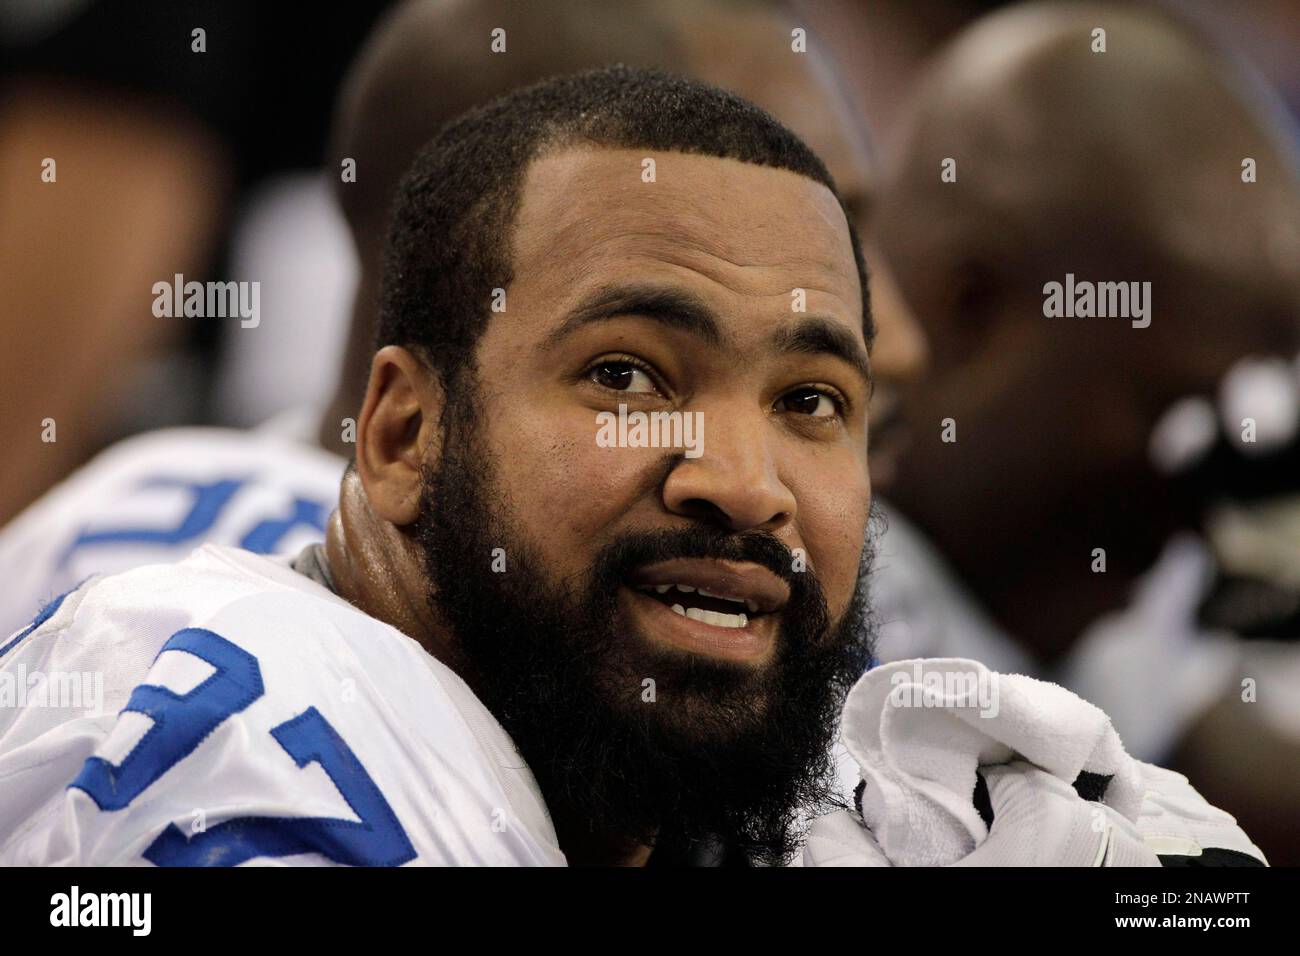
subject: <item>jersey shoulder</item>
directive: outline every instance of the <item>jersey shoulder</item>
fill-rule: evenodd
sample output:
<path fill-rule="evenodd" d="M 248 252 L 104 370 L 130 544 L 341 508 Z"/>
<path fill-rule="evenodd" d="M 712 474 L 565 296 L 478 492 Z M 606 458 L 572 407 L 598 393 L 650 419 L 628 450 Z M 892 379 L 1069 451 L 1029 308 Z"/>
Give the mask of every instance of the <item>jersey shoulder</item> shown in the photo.
<path fill-rule="evenodd" d="M 109 448 L 21 513 L 0 532 L 0 576 L 7 584 L 0 605 L 0 631 L 10 632 L 34 614 L 40 604 L 94 573 L 112 574 L 143 565 L 184 559 L 195 547 L 207 542 L 236 546 L 259 553 L 292 551 L 321 538 L 330 511 L 335 505 L 345 460 L 329 452 L 269 431 L 214 428 L 167 429 L 129 438 Z"/>
<path fill-rule="evenodd" d="M 90 583 L 69 596 L 0 661 L 4 671 L 39 668 L 74 673 L 105 673 L 99 711 L 28 716 L 0 732 L 0 777 L 16 780 L 22 798 L 0 814 L 0 860 L 7 862 L 154 863 L 161 866 L 288 862 L 384 865 L 408 863 L 563 863 L 541 795 L 507 735 L 455 675 L 398 631 L 364 614 L 278 560 L 208 545 L 180 564 L 143 568 Z"/>

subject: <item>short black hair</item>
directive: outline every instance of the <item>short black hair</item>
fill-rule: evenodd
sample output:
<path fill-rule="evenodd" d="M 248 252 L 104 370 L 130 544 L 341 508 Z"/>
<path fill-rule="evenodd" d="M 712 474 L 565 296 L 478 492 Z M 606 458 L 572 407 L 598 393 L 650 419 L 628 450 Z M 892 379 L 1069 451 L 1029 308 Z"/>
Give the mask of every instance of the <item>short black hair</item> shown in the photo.
<path fill-rule="evenodd" d="M 838 190 L 822 162 L 798 137 L 768 113 L 730 92 L 662 71 L 615 66 L 555 77 L 507 94 L 450 122 L 421 150 L 398 190 L 388 237 L 375 348 L 393 344 L 411 348 L 431 365 L 446 387 L 456 383 L 470 362 L 489 317 L 492 289 L 507 287 L 512 277 L 511 234 L 526 170 L 547 149 L 582 143 L 605 147 L 672 151 L 731 159 L 791 171 L 824 185 L 840 200 Z M 869 346 L 874 336 L 865 264 L 851 216 L 845 211 L 862 292 L 864 335 Z"/>

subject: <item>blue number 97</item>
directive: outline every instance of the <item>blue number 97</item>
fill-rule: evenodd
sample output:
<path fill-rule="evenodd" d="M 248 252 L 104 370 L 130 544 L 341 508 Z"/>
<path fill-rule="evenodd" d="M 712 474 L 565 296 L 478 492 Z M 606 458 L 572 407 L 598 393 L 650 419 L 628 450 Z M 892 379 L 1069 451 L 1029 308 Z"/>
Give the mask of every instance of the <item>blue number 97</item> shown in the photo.
<path fill-rule="evenodd" d="M 307 817 L 250 817 L 229 819 L 188 839 L 173 822 L 146 849 L 143 856 L 158 866 L 233 866 L 250 859 L 316 853 L 341 864 L 357 866 L 396 866 L 416 858 L 416 852 L 395 814 L 352 750 L 316 708 L 312 707 L 272 729 L 270 733 L 300 768 L 314 762 L 321 766 L 360 821 Z M 191 752 L 226 718 L 243 710 L 265 693 L 256 657 L 208 629 L 187 628 L 174 634 L 159 652 L 181 650 L 210 663 L 215 672 L 186 694 L 179 695 L 159 685 L 141 685 L 134 690 L 123 712 L 138 712 L 150 717 L 154 724 L 120 765 L 95 757 L 88 758 L 71 787 L 84 790 L 102 811 L 120 811 Z"/>

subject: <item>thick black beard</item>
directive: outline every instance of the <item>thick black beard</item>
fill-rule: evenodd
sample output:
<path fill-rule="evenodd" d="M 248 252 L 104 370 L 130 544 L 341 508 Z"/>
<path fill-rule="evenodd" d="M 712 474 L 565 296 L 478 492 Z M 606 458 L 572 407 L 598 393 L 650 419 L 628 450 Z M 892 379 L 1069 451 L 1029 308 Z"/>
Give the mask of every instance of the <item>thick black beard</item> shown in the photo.
<path fill-rule="evenodd" d="M 537 780 L 553 818 L 585 822 L 591 835 L 615 836 L 671 854 L 693 846 L 719 843 L 751 863 L 786 863 L 802 842 L 801 822 L 842 804 L 836 792 L 831 746 L 844 696 L 869 663 L 873 638 L 866 598 L 866 571 L 871 565 L 871 544 L 866 543 L 853 599 L 838 623 L 831 623 L 820 583 L 811 568 L 795 573 L 792 552 L 769 532 L 734 533 L 711 525 L 628 533 L 600 550 L 584 578 L 556 582 L 499 492 L 498 471 L 462 401 L 445 412 L 440 461 L 425 471 L 421 515 L 411 529 L 425 556 L 432 608 L 448 628 L 457 657 L 451 663 L 510 734 Z M 776 653 L 770 665 L 757 669 L 660 648 L 626 629 L 619 605 L 620 586 L 637 567 L 673 557 L 708 557 L 758 562 L 790 584 L 792 598 L 782 612 Z M 497 547 L 505 550 L 506 572 L 491 570 Z"/>

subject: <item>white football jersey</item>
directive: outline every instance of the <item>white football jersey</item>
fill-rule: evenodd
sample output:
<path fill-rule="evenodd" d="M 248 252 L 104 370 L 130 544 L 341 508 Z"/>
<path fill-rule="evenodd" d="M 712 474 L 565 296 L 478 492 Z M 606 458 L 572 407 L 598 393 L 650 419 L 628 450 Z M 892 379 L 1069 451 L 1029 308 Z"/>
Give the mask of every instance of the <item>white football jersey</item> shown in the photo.
<path fill-rule="evenodd" d="M 463 681 L 410 638 L 359 610 L 277 558 L 208 544 L 185 560 L 92 579 L 47 605 L 33 622 L 0 645 L 0 865 L 402 865 L 563 865 L 565 861 L 536 781 L 504 730 Z"/>
<path fill-rule="evenodd" d="M 184 428 L 161 430 L 130 438 L 111 447 L 37 501 L 0 530 L 0 635 L 7 635 L 28 623 L 44 603 L 95 573 L 110 574 L 147 564 L 182 560 L 198 545 L 209 542 L 240 547 L 259 553 L 292 552 L 322 538 L 326 520 L 336 505 L 345 460 L 285 431 L 279 422 L 258 429 Z"/>

